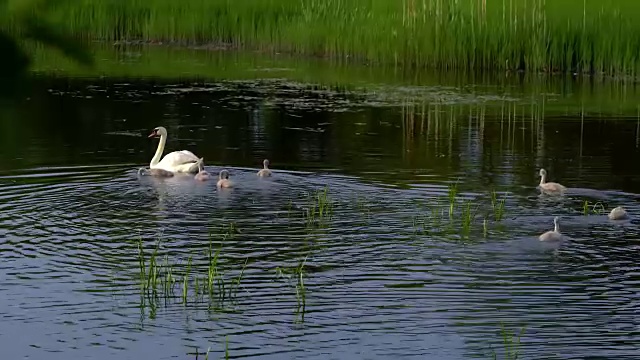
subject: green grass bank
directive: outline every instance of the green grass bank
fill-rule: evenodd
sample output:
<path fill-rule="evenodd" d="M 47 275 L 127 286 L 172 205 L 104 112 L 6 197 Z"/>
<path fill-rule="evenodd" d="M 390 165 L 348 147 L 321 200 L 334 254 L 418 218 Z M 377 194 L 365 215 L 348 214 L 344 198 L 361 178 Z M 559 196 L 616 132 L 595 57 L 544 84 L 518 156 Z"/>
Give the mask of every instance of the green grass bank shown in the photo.
<path fill-rule="evenodd" d="M 580 72 L 621 76 L 637 75 L 640 61 L 640 23 L 635 19 L 640 12 L 640 4 L 634 0 L 501 0 L 221 0 L 101 0 L 58 0 L 48 6 L 47 15 L 75 36 L 93 40 L 122 40 L 171 41 L 189 44 L 230 44 L 236 47 L 328 57 L 336 61 L 355 61 L 377 64 L 471 71 L 490 70 L 508 70 Z"/>

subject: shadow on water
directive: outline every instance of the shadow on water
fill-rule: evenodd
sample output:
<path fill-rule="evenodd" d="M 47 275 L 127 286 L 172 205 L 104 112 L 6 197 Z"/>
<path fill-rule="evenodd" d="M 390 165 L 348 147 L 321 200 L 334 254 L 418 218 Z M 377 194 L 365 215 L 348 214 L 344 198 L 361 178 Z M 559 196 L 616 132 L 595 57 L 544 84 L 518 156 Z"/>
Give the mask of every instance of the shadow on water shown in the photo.
<path fill-rule="evenodd" d="M 583 105 L 571 96 L 588 90 L 559 88 L 551 98 L 510 86 L 436 85 L 362 85 L 350 90 L 283 79 L 229 81 L 108 80 L 42 77 L 27 100 L 0 110 L 3 127 L 0 157 L 0 319 L 0 344 L 9 358 L 46 356 L 49 360 L 76 357 L 132 359 L 182 357 L 212 346 L 211 356 L 221 357 L 227 338 L 230 357 L 291 358 L 489 358 L 491 347 L 503 358 L 500 329 L 524 329 L 520 351 L 522 358 L 566 359 L 590 357 L 628 359 L 636 357 L 638 272 L 640 168 L 629 165 L 639 163 L 637 121 L 606 107 L 599 112 L 575 112 Z M 158 142 L 145 137 L 158 124 L 169 129 L 167 151 L 188 149 L 203 157 L 212 180 L 198 183 L 191 175 L 164 179 L 137 176 L 137 168 L 148 165 Z M 560 197 L 539 194 L 537 171 L 543 167 L 570 191 Z M 567 240 L 560 244 L 540 243 L 538 235 L 553 228 L 553 216 L 559 216 Z M 236 188 L 216 189 L 216 177 L 221 169 L 228 169 Z M 627 221 L 610 221 L 605 214 L 620 204 L 632 215 Z M 269 159 L 275 176 L 261 179 L 256 174 L 264 157 Z M 157 273 L 157 294 L 143 280 Z M 144 255 L 143 278 L 138 243 Z M 150 261 L 157 246 L 157 267 Z"/>

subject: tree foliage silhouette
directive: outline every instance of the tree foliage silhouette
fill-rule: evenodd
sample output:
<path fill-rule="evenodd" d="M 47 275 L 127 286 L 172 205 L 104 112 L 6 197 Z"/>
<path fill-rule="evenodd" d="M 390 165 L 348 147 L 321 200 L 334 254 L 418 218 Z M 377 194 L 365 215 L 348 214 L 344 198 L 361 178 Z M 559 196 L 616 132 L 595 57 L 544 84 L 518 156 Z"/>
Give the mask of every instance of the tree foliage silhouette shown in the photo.
<path fill-rule="evenodd" d="M 90 51 L 84 44 L 63 31 L 46 17 L 47 12 L 59 1 L 69 1 L 67 0 L 0 0 L 0 41 L 0 97 L 6 97 L 14 95 L 20 92 L 30 77 L 31 58 L 23 46 L 25 42 L 32 41 L 38 43 L 46 47 L 60 51 L 66 56 L 81 64 L 89 66 L 93 66 L 93 59 Z"/>

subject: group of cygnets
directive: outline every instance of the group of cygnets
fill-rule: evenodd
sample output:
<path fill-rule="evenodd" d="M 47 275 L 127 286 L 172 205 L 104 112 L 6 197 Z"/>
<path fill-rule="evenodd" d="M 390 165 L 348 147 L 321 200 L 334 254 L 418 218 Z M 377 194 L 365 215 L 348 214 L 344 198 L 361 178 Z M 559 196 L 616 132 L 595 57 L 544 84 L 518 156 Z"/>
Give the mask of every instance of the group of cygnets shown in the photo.
<path fill-rule="evenodd" d="M 542 192 L 549 194 L 562 194 L 566 191 L 566 187 L 558 183 L 552 182 L 546 182 L 547 173 L 545 169 L 541 169 L 539 173 L 541 178 L 539 186 Z M 539 240 L 544 241 L 560 241 L 564 238 L 559 229 L 559 216 L 554 216 L 554 231 L 548 231 L 539 236 Z M 619 205 L 608 214 L 608 218 L 612 220 L 623 220 L 628 218 L 628 214 L 624 208 Z"/>
<path fill-rule="evenodd" d="M 153 129 L 148 138 L 160 138 L 159 144 L 155 154 L 150 163 L 149 169 L 141 168 L 138 172 L 139 175 L 148 175 L 160 177 L 173 177 L 176 173 L 191 174 L 197 174 L 193 177 L 198 181 L 207 181 L 212 177 L 204 168 L 204 159 L 199 157 L 187 150 L 176 151 L 169 153 L 162 157 L 167 138 L 167 132 L 166 128 L 160 126 Z M 566 187 L 558 183 L 552 182 L 546 182 L 547 172 L 545 169 L 541 169 L 539 173 L 541 178 L 539 186 L 542 192 L 550 194 L 562 194 L 566 191 Z M 561 241 L 563 237 L 559 230 L 559 217 L 554 217 L 554 230 L 546 232 L 538 237 L 540 241 Z M 229 171 L 224 169 L 219 172 L 217 188 L 229 188 L 235 185 L 229 178 Z M 628 217 L 627 212 L 621 207 L 616 207 L 608 215 L 609 219 L 614 220 L 622 220 Z M 268 177 L 272 175 L 269 165 L 269 159 L 263 160 L 263 168 L 256 173 L 261 177 Z"/>
<path fill-rule="evenodd" d="M 204 158 L 200 158 L 188 150 L 175 151 L 167 154 L 162 158 L 162 154 L 167 140 L 167 132 L 166 128 L 160 126 L 153 129 L 148 138 L 160 138 L 159 144 L 155 154 L 150 163 L 149 169 L 141 168 L 138 171 L 138 175 L 148 175 L 158 177 L 172 177 L 176 174 L 195 174 L 194 179 L 198 181 L 206 181 L 211 179 L 211 175 L 204 168 Z M 228 170 L 224 169 L 219 172 L 217 188 L 231 188 L 235 184 L 229 179 L 230 175 Z M 256 174 L 261 177 L 268 177 L 272 175 L 269 165 L 269 159 L 263 160 L 263 168 Z"/>

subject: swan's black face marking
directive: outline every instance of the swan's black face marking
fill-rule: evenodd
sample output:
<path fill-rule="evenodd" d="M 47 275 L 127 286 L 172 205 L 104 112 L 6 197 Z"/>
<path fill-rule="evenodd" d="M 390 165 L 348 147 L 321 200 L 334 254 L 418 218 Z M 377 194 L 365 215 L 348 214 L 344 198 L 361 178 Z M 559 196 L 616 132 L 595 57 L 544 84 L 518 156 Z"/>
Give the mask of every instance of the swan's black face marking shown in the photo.
<path fill-rule="evenodd" d="M 154 137 L 154 138 L 159 136 L 158 129 L 159 128 L 154 128 L 156 129 L 153 129 L 152 133 L 147 137 L 151 138 Z"/>

